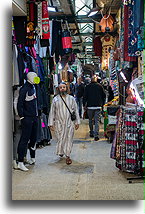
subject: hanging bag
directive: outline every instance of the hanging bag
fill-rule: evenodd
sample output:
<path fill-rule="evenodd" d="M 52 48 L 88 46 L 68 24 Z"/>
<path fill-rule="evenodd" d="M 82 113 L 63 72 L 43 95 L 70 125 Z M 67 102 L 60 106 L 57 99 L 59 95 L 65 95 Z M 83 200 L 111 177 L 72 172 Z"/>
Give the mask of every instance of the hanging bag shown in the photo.
<path fill-rule="evenodd" d="M 62 25 L 63 32 L 62 30 L 62 45 L 64 53 L 65 54 L 71 53 L 72 51 L 72 40 L 68 25 L 67 20 L 66 23 L 66 28 L 68 29 L 64 29 Z"/>
<path fill-rule="evenodd" d="M 104 32 L 112 32 L 114 30 L 113 23 L 114 25 L 114 20 L 112 16 L 110 15 L 111 11 L 111 7 L 109 13 L 110 14 L 107 14 L 103 16 L 103 15 L 102 13 L 102 18 L 99 24 L 100 28 L 101 26 L 101 31 Z"/>
<path fill-rule="evenodd" d="M 61 95 L 60 96 L 67 108 L 71 116 L 71 120 L 74 121 L 76 120 L 76 115 L 74 110 L 72 113 L 64 100 Z"/>

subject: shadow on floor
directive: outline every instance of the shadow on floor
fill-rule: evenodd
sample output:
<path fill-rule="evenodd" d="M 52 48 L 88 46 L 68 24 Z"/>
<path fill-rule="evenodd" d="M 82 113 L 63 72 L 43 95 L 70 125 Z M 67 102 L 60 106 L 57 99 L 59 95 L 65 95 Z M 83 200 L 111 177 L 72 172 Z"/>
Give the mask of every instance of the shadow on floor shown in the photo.
<path fill-rule="evenodd" d="M 74 174 L 72 173 L 83 174 L 89 174 L 94 172 L 94 165 L 90 163 L 82 163 L 75 161 L 71 160 L 73 161 L 73 164 L 69 165 L 66 165 L 65 160 L 65 158 L 61 158 L 63 159 L 59 159 L 54 162 L 49 164 L 49 166 L 57 167 L 60 171 L 63 171 L 61 172 L 68 174 L 66 173 L 72 174 L 70 173 Z"/>

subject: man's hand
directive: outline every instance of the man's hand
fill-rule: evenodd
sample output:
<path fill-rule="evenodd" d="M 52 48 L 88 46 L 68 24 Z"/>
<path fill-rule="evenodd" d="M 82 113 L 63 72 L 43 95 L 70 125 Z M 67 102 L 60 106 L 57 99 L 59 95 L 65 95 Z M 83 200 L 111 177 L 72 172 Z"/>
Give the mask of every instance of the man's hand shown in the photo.
<path fill-rule="evenodd" d="M 75 129 L 76 131 L 79 127 L 79 124 L 75 124 Z"/>
<path fill-rule="evenodd" d="M 54 126 L 49 126 L 50 130 L 53 131 L 54 131 Z"/>

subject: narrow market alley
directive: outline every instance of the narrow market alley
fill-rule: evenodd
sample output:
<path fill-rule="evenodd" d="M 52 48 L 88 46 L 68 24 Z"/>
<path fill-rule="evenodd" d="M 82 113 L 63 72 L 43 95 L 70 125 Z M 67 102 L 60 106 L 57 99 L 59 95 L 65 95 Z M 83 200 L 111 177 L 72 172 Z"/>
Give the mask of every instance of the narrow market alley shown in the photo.
<path fill-rule="evenodd" d="M 144 63 L 145 55 L 145 42 L 144 29 L 145 1 L 140 0 L 23 0 L 12 0 L 12 63 L 10 75 L 12 79 L 11 92 L 12 131 L 12 156 L 11 160 L 12 176 L 12 200 L 77 200 L 144 200 L 144 172 L 145 166 L 144 153 L 144 113 L 145 101 L 144 103 L 145 69 Z"/>
<path fill-rule="evenodd" d="M 64 158 L 60 159 L 55 154 L 56 144 L 55 140 L 52 140 L 50 145 L 36 151 L 36 161 L 35 165 L 28 165 L 29 171 L 25 173 L 19 170 L 13 170 L 12 175 L 12 199 L 15 200 L 143 200 L 143 184 L 142 180 L 134 181 L 131 185 L 127 180 L 128 177 L 134 177 L 136 176 L 117 169 L 115 166 L 115 160 L 110 158 L 111 144 L 103 136 L 103 124 L 100 124 L 100 141 L 94 141 L 94 139 L 89 137 L 88 120 L 81 120 L 81 124 L 79 129 L 75 133 L 74 143 L 71 156 L 72 158 L 72 165 L 66 165 Z"/>

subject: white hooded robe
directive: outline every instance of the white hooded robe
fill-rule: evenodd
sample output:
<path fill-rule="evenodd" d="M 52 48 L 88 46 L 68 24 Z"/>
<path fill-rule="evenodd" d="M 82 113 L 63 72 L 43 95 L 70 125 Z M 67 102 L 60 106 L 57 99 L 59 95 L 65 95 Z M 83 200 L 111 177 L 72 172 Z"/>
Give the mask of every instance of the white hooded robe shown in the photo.
<path fill-rule="evenodd" d="M 65 101 L 71 112 L 75 111 L 76 115 L 76 120 L 74 121 L 71 120 L 71 117 L 69 112 L 63 101 L 59 95 L 53 98 L 48 121 L 48 126 L 54 126 L 55 128 L 55 133 L 57 140 L 57 142 L 56 155 L 63 154 L 69 157 L 72 149 L 75 124 L 80 124 L 80 119 L 76 102 L 73 96 L 71 96 L 67 94 L 65 98 L 63 96 L 63 98 Z"/>

